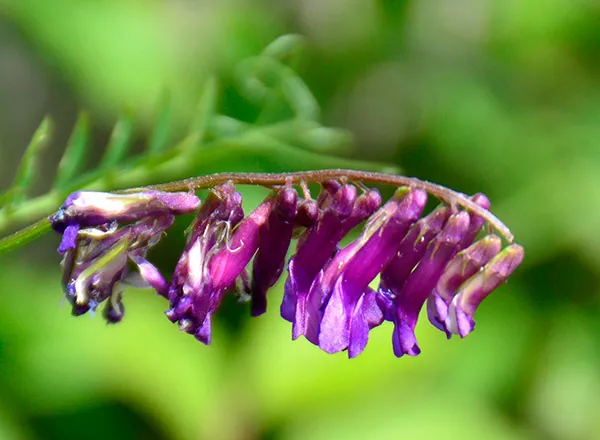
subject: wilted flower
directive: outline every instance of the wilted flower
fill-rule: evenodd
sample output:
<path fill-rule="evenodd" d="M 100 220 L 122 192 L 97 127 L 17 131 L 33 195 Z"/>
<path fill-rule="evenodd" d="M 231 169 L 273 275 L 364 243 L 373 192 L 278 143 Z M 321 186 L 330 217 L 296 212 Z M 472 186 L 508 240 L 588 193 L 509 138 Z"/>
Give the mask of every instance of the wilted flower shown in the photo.
<path fill-rule="evenodd" d="M 127 194 L 115 194 L 102 192 L 84 191 L 78 191 L 68 196 L 58 212 L 49 218 L 51 224 L 54 230 L 63 234 L 63 239 L 59 247 L 59 252 L 63 253 L 68 249 L 74 249 L 77 235 L 80 228 L 103 225 L 114 221 L 119 222 L 129 222 L 145 218 L 168 214 L 178 215 L 193 212 L 198 208 L 200 201 L 194 194 L 177 192 L 172 193 L 157 191 L 149 191 Z"/>
<path fill-rule="evenodd" d="M 63 254 L 63 285 L 67 298 L 73 306 L 73 313 L 77 315 L 96 309 L 99 304 L 110 298 L 104 313 L 108 322 L 117 322 L 121 320 L 124 311 L 121 298 L 125 286 L 130 284 L 152 287 L 165 296 L 167 283 L 160 273 L 146 258 L 147 251 L 158 242 L 163 234 L 173 223 L 173 215 L 192 212 L 199 206 L 200 200 L 193 194 L 150 191 L 128 194 L 116 194 L 86 191 L 80 191 L 70 195 L 58 212 L 49 218 L 52 227 L 63 235 L 58 251 Z M 138 269 L 137 275 L 128 270 L 128 262 L 132 262 Z M 119 222 L 133 222 L 124 226 Z"/>
<path fill-rule="evenodd" d="M 80 229 L 76 239 L 75 247 L 66 250 L 63 259 L 63 285 L 68 300 L 73 306 L 73 314 L 80 315 L 90 310 L 94 311 L 98 305 L 110 298 L 104 315 L 109 322 L 118 322 L 122 318 L 123 312 L 121 296 L 126 285 L 152 287 L 163 294 L 166 290 L 166 283 L 156 268 L 145 259 L 149 249 L 158 242 L 162 234 L 173 223 L 173 216 L 168 214 L 153 218 L 145 219 L 119 229 L 115 222 L 107 226 Z M 138 276 L 128 270 L 128 260 L 136 265 L 139 271 Z"/>

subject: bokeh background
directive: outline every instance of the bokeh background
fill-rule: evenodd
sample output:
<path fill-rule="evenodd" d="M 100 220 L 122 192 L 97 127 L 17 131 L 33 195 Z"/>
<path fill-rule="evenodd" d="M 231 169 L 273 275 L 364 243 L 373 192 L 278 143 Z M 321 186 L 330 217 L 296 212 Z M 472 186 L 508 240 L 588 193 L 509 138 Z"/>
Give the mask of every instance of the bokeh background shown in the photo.
<path fill-rule="evenodd" d="M 174 144 L 185 136 L 205 90 L 212 86 L 218 101 L 204 133 L 212 146 L 193 174 L 227 170 L 272 171 L 355 165 L 369 161 L 469 193 L 484 191 L 492 200 L 494 212 L 508 224 L 526 250 L 526 261 L 509 282 L 484 302 L 477 315 L 478 329 L 466 339 L 448 341 L 423 318 L 417 330 L 423 354 L 396 360 L 391 349 L 391 325 L 376 329 L 364 354 L 350 362 L 344 354 L 327 355 L 304 340 L 292 341 L 290 325 L 278 316 L 281 282 L 272 290 L 268 314 L 250 321 L 247 306 L 227 302 L 216 319 L 213 345 L 207 348 L 181 332 L 162 315 L 167 304 L 147 290 L 131 290 L 125 295 L 126 317 L 120 326 L 107 326 L 100 317 L 73 318 L 61 300 L 58 237 L 52 235 L 0 259 L 0 439 L 348 439 L 600 439 L 600 4 L 595 0 L 312 0 L 196 1 L 124 0 L 93 2 L 66 0 L 0 0 L 0 188 L 7 188 L 26 145 L 45 114 L 51 115 L 57 128 L 37 179 L 36 195 L 46 192 L 79 111 L 86 110 L 92 122 L 88 167 L 93 168 L 120 115 L 134 115 L 136 126 L 133 154 L 142 152 L 160 124 L 162 143 Z M 176 231 L 153 255 L 163 268 L 172 268 L 183 240 Z M 303 35 L 278 41 L 292 48 L 275 68 L 262 51 L 278 37 L 291 33 Z M 260 192 L 245 189 L 247 207 L 259 202 Z"/>

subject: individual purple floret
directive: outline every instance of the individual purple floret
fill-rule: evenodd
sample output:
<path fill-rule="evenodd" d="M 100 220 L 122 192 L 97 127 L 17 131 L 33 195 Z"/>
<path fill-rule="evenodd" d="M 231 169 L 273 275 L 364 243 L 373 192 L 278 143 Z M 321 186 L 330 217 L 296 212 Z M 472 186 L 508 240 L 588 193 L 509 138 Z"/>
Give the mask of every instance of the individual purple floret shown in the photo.
<path fill-rule="evenodd" d="M 54 230 L 63 234 L 63 239 L 58 249 L 61 254 L 74 247 L 78 231 L 82 228 L 103 225 L 114 221 L 119 222 L 129 222 L 145 218 L 168 214 L 178 215 L 193 212 L 198 208 L 200 201 L 194 194 L 181 192 L 173 193 L 154 191 L 148 191 L 129 194 L 118 194 L 89 191 L 78 191 L 69 195 L 59 210 L 49 218 L 51 224 Z"/>
<path fill-rule="evenodd" d="M 211 316 L 220 304 L 226 292 L 234 286 L 236 280 L 244 270 L 257 250 L 260 230 L 266 223 L 274 203 L 274 197 L 270 196 L 247 217 L 242 220 L 241 196 L 229 183 L 213 189 L 198 214 L 185 250 L 175 270 L 169 293 L 171 308 L 166 315 L 174 322 L 178 322 L 182 330 L 193 335 L 203 343 L 209 344 L 211 339 Z"/>
<path fill-rule="evenodd" d="M 519 266 L 523 259 L 524 255 L 524 249 L 519 245 L 513 244 L 501 251 L 478 272 L 462 284 L 458 292 L 453 298 L 448 311 L 448 316 L 445 322 L 445 326 L 449 332 L 465 337 L 474 329 L 475 323 L 473 317 L 476 310 L 482 301 L 495 289 Z"/>
<path fill-rule="evenodd" d="M 496 255 L 501 251 L 502 245 L 501 239 L 494 235 L 488 235 L 459 253 L 447 265 L 435 288 L 427 301 L 427 309 L 429 320 L 433 325 L 447 334 L 449 339 L 451 334 L 446 327 L 445 321 L 448 319 L 448 308 L 454 296 L 457 292 L 461 284 L 476 273 Z"/>
<path fill-rule="evenodd" d="M 242 197 L 232 184 L 223 184 L 211 190 L 201 207 L 193 223 L 186 246 L 176 266 L 168 291 L 168 298 L 172 308 L 165 313 L 172 322 L 178 322 L 181 329 L 193 335 L 200 331 L 208 312 L 210 296 L 210 284 L 207 290 L 209 271 L 208 262 L 213 254 L 220 249 L 230 244 L 230 231 L 243 219 Z"/>
<path fill-rule="evenodd" d="M 366 294 L 371 293 L 367 286 L 377 275 L 396 253 L 401 240 L 412 224 L 419 218 L 427 200 L 427 195 L 424 191 L 401 189 L 388 202 L 371 217 L 360 237 L 337 254 L 328 264 L 311 288 L 311 292 L 315 289 L 323 299 L 324 309 L 320 322 L 319 337 L 319 346 L 327 352 L 332 353 L 348 349 L 348 357 L 355 357 L 363 351 L 367 343 L 370 326 L 363 309 Z M 312 326 L 318 326 L 316 321 Z"/>
<path fill-rule="evenodd" d="M 394 325 L 393 342 L 394 354 L 398 357 L 407 354 L 414 356 L 420 353 L 414 332 L 420 310 L 441 276 L 446 265 L 453 256 L 469 228 L 469 214 L 463 211 L 451 216 L 441 232 L 430 242 L 424 255 L 415 269 L 410 273 L 401 291 L 393 300 Z"/>
<path fill-rule="evenodd" d="M 253 277 L 251 287 L 251 316 L 258 316 L 266 312 L 267 302 L 267 291 L 280 278 L 285 262 L 286 256 L 292 237 L 297 210 L 297 192 L 290 186 L 279 190 L 272 210 L 264 227 L 260 230 L 258 251 L 254 259 L 253 268 Z"/>

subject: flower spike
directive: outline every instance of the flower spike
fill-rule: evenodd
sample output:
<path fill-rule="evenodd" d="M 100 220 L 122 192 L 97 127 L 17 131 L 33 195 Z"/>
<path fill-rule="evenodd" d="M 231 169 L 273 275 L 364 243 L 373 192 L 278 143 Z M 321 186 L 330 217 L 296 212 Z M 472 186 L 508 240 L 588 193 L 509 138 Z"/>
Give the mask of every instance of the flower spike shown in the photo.
<path fill-rule="evenodd" d="M 283 318 L 292 323 L 292 339 L 302 336 L 328 353 L 346 351 L 350 359 L 362 353 L 368 342 L 370 330 L 386 321 L 394 322 L 392 345 L 395 356 L 420 354 L 415 332 L 418 316 L 426 301 L 429 321 L 449 337 L 454 334 L 464 337 L 474 329 L 474 315 L 481 302 L 515 270 L 524 257 L 522 246 L 511 244 L 503 250 L 501 236 L 511 243 L 514 236 L 490 211 L 490 200 L 483 193 L 469 197 L 440 186 L 412 178 L 353 170 L 323 170 L 283 174 L 225 173 L 130 190 L 116 194 L 79 191 L 68 197 L 58 212 L 49 218 L 52 228 L 63 235 L 58 251 L 63 255 L 63 288 L 75 316 L 95 310 L 104 302 L 103 315 L 108 323 L 119 323 L 124 316 L 123 293 L 127 286 L 151 287 L 170 302 L 166 316 L 181 329 L 207 345 L 211 342 L 211 319 L 228 292 L 249 303 L 252 317 L 266 313 L 268 291 L 277 281 L 286 266 L 286 254 L 293 240 L 297 240 L 295 251 L 287 263 L 288 272 L 280 311 Z M 177 215 L 196 211 L 196 216 L 187 233 L 186 243 L 170 281 L 148 260 L 148 253 L 174 222 Z M 255 209 L 245 216 L 238 184 L 264 185 L 271 191 Z M 396 185 L 396 193 L 383 205 L 379 191 L 365 187 L 364 181 Z M 443 202 L 435 210 L 421 217 L 429 194 Z M 361 234 L 345 246 L 340 245 L 345 236 L 365 221 Z M 210 189 L 203 204 L 191 191 L 202 188 Z M 321 184 L 321 192 L 312 199 L 309 184 Z M 475 241 L 486 224 L 499 235 L 491 233 Z M 380 278 L 376 291 L 370 286 L 379 274 Z"/>

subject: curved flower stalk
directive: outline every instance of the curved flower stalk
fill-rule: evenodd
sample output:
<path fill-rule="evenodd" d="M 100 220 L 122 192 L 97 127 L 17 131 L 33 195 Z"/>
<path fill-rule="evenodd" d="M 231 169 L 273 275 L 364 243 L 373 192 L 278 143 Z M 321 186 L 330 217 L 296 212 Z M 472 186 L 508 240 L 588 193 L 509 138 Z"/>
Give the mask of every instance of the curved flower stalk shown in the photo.
<path fill-rule="evenodd" d="M 302 336 L 328 353 L 347 351 L 350 358 L 360 355 L 367 345 L 370 330 L 387 320 L 393 322 L 392 343 L 395 356 L 420 354 L 415 332 L 418 316 L 426 302 L 429 321 L 449 337 L 454 334 L 464 337 L 474 329 L 474 315 L 481 302 L 515 270 L 523 258 L 523 247 L 513 243 L 512 233 L 489 211 L 490 202 L 482 193 L 469 197 L 437 185 L 411 178 L 350 170 L 327 170 L 284 174 L 255 174 L 233 173 L 207 176 L 145 188 L 127 190 L 119 194 L 80 192 L 72 194 L 50 219 L 53 229 L 63 235 L 59 250 L 63 255 L 63 287 L 76 316 L 95 309 L 105 301 L 104 315 L 109 322 L 119 322 L 123 316 L 122 292 L 127 284 L 152 287 L 171 304 L 165 315 L 181 329 L 207 345 L 211 342 L 211 319 L 227 293 L 237 291 L 250 300 L 252 317 L 266 313 L 268 292 L 288 267 L 281 311 L 282 317 L 292 323 L 292 339 Z M 167 281 L 148 260 L 147 253 L 172 224 L 176 215 L 197 211 L 172 279 Z M 254 184 L 271 188 L 268 196 L 246 216 L 236 184 Z M 368 181 L 398 186 L 393 196 L 384 203 L 378 190 L 365 187 Z M 363 222 L 364 226 L 356 239 L 342 248 L 339 241 Z M 442 204 L 423 217 L 428 194 L 437 197 Z M 203 204 L 193 193 L 177 191 L 211 188 Z M 313 200 L 307 184 L 321 183 L 321 193 Z M 490 234 L 477 238 L 486 224 L 501 235 Z M 286 254 L 298 236 L 292 256 L 286 262 Z M 504 250 L 500 235 L 510 243 Z M 371 286 L 379 274 L 379 286 Z"/>

